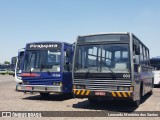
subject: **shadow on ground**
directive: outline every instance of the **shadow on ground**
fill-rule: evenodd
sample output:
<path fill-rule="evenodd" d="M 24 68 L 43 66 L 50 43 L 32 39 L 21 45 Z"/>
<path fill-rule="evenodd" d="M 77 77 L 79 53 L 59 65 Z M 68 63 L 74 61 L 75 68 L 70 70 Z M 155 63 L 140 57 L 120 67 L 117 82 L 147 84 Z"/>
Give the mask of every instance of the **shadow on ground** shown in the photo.
<path fill-rule="evenodd" d="M 76 103 L 78 104 L 73 104 L 73 106 L 71 107 L 76 108 L 86 109 L 95 110 L 104 110 L 116 112 L 134 112 L 137 108 L 134 106 L 132 101 L 122 100 L 102 100 L 98 102 L 95 104 L 88 103 L 90 102 L 87 100 L 84 101 Z M 148 93 L 147 95 L 143 96 L 141 100 L 141 104 L 145 102 L 150 96 Z"/>
<path fill-rule="evenodd" d="M 154 88 L 160 88 L 160 87 L 159 83 L 158 85 L 154 85 Z"/>
<path fill-rule="evenodd" d="M 37 94 L 34 94 L 36 95 L 32 95 L 28 97 L 23 98 L 21 99 L 28 100 L 37 100 L 50 101 L 63 101 L 68 100 L 74 98 L 70 95 L 66 96 L 68 95 L 62 95 L 52 94 L 47 97 L 42 97 L 41 95 Z"/>

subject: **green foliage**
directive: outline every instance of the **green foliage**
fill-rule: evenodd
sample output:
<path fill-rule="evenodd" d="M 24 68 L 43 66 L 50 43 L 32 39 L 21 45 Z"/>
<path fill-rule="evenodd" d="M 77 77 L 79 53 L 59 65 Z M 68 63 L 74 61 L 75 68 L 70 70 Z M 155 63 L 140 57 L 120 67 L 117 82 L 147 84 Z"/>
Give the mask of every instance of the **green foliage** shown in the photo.
<path fill-rule="evenodd" d="M 10 62 L 6 61 L 5 60 L 4 64 L 9 65 L 10 65 Z"/>

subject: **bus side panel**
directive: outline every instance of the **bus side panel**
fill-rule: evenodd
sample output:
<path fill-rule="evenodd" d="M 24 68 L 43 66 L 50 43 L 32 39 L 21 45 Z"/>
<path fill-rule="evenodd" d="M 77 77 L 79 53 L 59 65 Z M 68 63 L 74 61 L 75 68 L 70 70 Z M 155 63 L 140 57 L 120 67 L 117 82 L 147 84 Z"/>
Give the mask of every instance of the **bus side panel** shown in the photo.
<path fill-rule="evenodd" d="M 140 87 L 141 79 L 140 74 L 138 74 L 134 72 L 134 81 L 133 79 L 134 83 L 133 81 L 134 88 L 134 92 L 133 96 L 134 94 L 133 99 L 135 100 L 139 100 L 140 98 L 139 94 L 140 92 Z"/>
<path fill-rule="evenodd" d="M 152 69 L 148 67 L 141 66 L 141 70 L 140 74 L 139 74 L 135 72 L 134 73 L 134 100 L 140 100 L 140 95 L 141 95 L 143 96 L 149 92 L 153 89 L 153 78 Z"/>
<path fill-rule="evenodd" d="M 148 67 L 142 67 L 142 74 L 143 88 L 143 94 L 141 95 L 144 95 L 151 91 L 153 88 L 153 76 L 152 69 Z"/>
<path fill-rule="evenodd" d="M 61 75 L 63 75 L 62 81 L 63 87 L 63 92 L 66 93 L 71 93 L 72 91 L 72 85 L 73 87 L 72 82 L 72 73 L 70 72 L 65 72 Z"/>

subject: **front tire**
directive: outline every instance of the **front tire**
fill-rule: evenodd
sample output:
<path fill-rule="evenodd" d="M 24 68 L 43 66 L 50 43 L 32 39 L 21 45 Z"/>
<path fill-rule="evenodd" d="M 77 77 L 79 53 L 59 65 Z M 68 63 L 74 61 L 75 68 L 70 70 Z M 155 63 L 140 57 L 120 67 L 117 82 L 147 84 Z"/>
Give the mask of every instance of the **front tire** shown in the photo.
<path fill-rule="evenodd" d="M 135 102 L 133 103 L 136 108 L 138 108 L 140 104 L 140 100 L 135 100 L 137 101 L 133 101 Z"/>
<path fill-rule="evenodd" d="M 40 94 L 42 98 L 46 98 L 49 97 L 50 93 L 40 93 Z"/>
<path fill-rule="evenodd" d="M 69 98 L 73 98 L 73 93 L 63 93 L 63 96 L 67 98 L 68 97 Z"/>
<path fill-rule="evenodd" d="M 139 100 L 134 101 L 133 105 L 137 108 L 138 108 L 141 103 L 141 99 L 143 95 L 143 83 L 141 83 L 140 88 L 139 96 Z"/>
<path fill-rule="evenodd" d="M 95 104 L 99 101 L 95 98 L 88 98 L 89 103 L 94 104 Z"/>
<path fill-rule="evenodd" d="M 152 95 L 153 94 L 153 90 L 150 90 L 149 95 Z"/>

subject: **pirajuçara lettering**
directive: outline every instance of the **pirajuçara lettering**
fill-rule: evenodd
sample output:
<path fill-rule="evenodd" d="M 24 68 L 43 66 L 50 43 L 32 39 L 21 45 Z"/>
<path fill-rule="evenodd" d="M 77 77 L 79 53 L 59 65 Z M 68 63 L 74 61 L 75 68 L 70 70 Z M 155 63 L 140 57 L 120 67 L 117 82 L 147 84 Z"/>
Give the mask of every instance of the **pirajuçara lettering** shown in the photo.
<path fill-rule="evenodd" d="M 56 44 L 32 44 L 31 43 L 30 48 L 55 48 L 59 46 Z"/>

